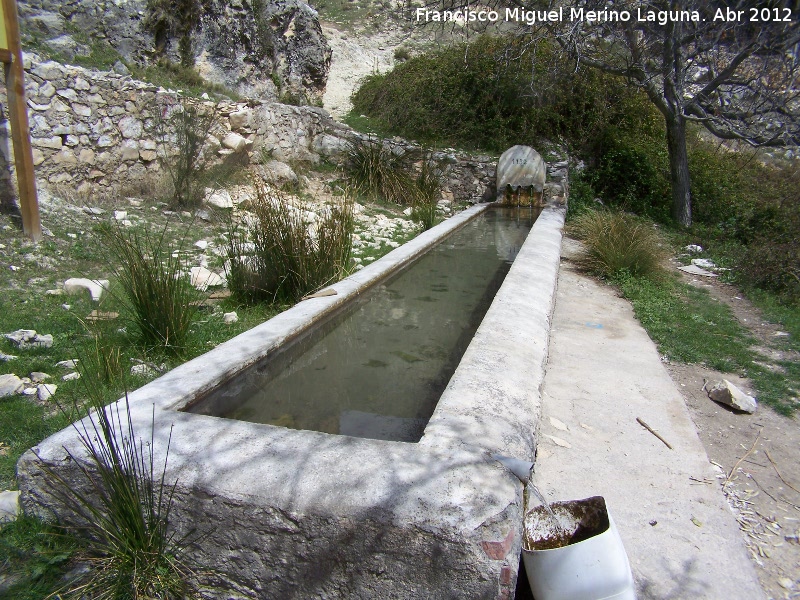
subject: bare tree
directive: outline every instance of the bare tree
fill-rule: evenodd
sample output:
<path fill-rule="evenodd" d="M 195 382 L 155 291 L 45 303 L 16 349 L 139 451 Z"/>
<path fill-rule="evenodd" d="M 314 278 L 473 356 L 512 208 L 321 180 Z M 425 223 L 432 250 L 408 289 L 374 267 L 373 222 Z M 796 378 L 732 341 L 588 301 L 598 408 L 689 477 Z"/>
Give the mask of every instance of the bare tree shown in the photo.
<path fill-rule="evenodd" d="M 692 215 L 686 136 L 686 123 L 695 121 L 720 138 L 742 140 L 754 146 L 800 145 L 800 59 L 797 52 L 800 47 L 800 0 L 729 0 L 725 2 L 696 0 L 497 0 L 492 3 L 500 20 L 525 23 L 519 30 L 533 41 L 554 38 L 569 57 L 577 63 L 626 78 L 629 83 L 642 89 L 665 118 L 673 200 L 673 218 L 685 227 L 691 225 Z M 468 0 L 445 0 L 439 4 L 451 10 L 469 10 Z"/>
<path fill-rule="evenodd" d="M 643 90 L 665 118 L 673 200 L 673 218 L 688 227 L 692 220 L 689 170 L 686 146 L 686 123 L 694 120 L 717 136 L 726 139 L 739 139 L 755 146 L 800 145 L 800 100 L 798 96 L 798 77 L 800 66 L 797 53 L 800 31 L 796 3 L 738 1 L 727 4 L 702 2 L 698 0 L 615 2 L 573 0 L 563 4 L 569 12 L 554 30 L 559 43 L 580 63 L 622 76 Z M 592 22 L 587 19 L 589 10 L 595 10 L 598 20 Z"/>

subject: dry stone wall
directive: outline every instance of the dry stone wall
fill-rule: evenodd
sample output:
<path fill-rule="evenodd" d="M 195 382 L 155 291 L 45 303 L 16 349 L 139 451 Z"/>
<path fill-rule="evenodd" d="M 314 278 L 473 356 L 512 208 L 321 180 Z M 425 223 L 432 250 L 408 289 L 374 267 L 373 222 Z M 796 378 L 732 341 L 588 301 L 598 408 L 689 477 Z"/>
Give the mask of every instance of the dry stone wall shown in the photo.
<path fill-rule="evenodd" d="M 170 149 L 159 134 L 159 120 L 168 108 L 181 100 L 177 93 L 112 72 L 101 72 L 49 61 L 41 62 L 34 56 L 26 56 L 26 90 L 36 176 L 41 184 L 59 184 L 83 193 L 112 190 L 118 186 L 136 183 L 160 170 L 159 152 Z M 220 159 L 239 153 L 244 161 L 260 158 L 263 150 L 279 161 L 301 161 L 317 163 L 322 157 L 335 162 L 342 157 L 350 143 L 365 136 L 334 120 L 322 108 L 293 106 L 249 99 L 242 102 L 200 102 L 218 114 L 218 125 L 210 132 L 208 143 Z M 474 157 L 452 152 L 435 152 L 432 156 L 445 182 L 443 201 L 476 202 L 493 198 L 495 161 L 487 156 Z M 13 163 L 8 125 L 0 122 L 0 180 L 8 177 L 8 169 L 1 167 Z M 383 142 L 399 153 L 420 149 L 406 141 L 397 138 Z M 0 86 L 0 101 L 5 100 L 5 89 Z"/>

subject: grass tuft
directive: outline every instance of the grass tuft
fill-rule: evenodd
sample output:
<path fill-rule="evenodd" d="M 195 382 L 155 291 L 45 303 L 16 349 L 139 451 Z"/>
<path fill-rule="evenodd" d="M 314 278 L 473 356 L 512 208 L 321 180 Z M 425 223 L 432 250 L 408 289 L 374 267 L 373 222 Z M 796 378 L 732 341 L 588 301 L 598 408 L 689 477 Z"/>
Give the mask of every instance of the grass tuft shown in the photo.
<path fill-rule="evenodd" d="M 99 227 L 100 236 L 114 259 L 114 272 L 122 290 L 119 299 L 127 309 L 136 329 L 137 340 L 145 346 L 162 349 L 173 355 L 181 355 L 185 348 L 190 328 L 196 316 L 196 310 L 192 303 L 197 297 L 197 293 L 183 273 L 184 262 L 180 257 L 181 246 L 168 243 L 166 228 L 155 235 L 146 230 L 132 229 L 127 231 L 117 224 L 104 224 Z"/>
<path fill-rule="evenodd" d="M 167 484 L 166 475 L 169 440 L 166 447 L 163 468 L 157 470 L 154 455 L 154 421 L 151 426 L 151 437 L 147 443 L 136 437 L 126 396 L 123 412 L 118 402 L 105 408 L 102 395 L 95 394 L 91 383 L 84 378 L 89 396 L 89 416 L 74 425 L 85 451 L 85 456 L 76 456 L 68 452 L 72 461 L 80 471 L 80 484 L 65 480 L 55 469 L 45 466 L 54 494 L 80 521 L 64 528 L 68 531 L 76 530 L 84 540 L 90 569 L 88 575 L 66 585 L 57 597 L 78 600 L 89 598 L 101 600 L 135 599 L 139 598 L 182 599 L 193 594 L 190 586 L 191 570 L 179 558 L 185 540 L 177 540 L 169 530 L 169 518 L 176 483 Z"/>
<path fill-rule="evenodd" d="M 348 155 L 345 167 L 348 178 L 355 191 L 358 195 L 380 199 L 402 205 L 411 204 L 414 197 L 414 180 L 409 173 L 408 165 L 409 157 L 405 155 L 397 155 L 380 141 L 370 137 L 353 145 Z"/>
<path fill-rule="evenodd" d="M 652 224 L 622 213 L 606 211 L 587 211 L 580 215 L 572 222 L 571 232 L 586 245 L 580 260 L 581 265 L 591 272 L 604 278 L 611 278 L 621 273 L 627 273 L 633 276 L 655 278 L 660 277 L 664 272 L 664 264 L 666 254 L 659 237 Z"/>
<path fill-rule="evenodd" d="M 412 193 L 412 206 L 411 219 L 421 224 L 424 230 L 428 230 L 436 224 L 437 216 L 437 203 L 441 196 L 441 181 L 427 157 L 422 162 L 421 168 L 414 182 Z"/>
<path fill-rule="evenodd" d="M 338 206 L 330 207 L 311 222 L 306 213 L 287 196 L 260 183 L 257 187 L 257 194 L 250 207 L 255 216 L 248 231 L 232 231 L 230 236 L 228 281 L 230 289 L 237 298 L 245 302 L 293 303 L 341 277 L 348 265 L 352 250 L 352 237 L 354 222 L 352 201 L 347 198 Z"/>

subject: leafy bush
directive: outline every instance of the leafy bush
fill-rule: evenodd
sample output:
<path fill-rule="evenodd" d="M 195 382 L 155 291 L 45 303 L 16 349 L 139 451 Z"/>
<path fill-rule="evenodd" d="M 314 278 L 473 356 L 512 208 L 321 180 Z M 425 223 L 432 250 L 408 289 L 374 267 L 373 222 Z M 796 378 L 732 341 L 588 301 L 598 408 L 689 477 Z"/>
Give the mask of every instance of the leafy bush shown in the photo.
<path fill-rule="evenodd" d="M 592 272 L 606 278 L 611 278 L 624 272 L 632 276 L 657 278 L 663 274 L 666 255 L 659 236 L 650 223 L 622 213 L 609 211 L 587 211 L 576 218 L 571 224 L 571 232 L 586 245 L 580 261 L 583 266 Z"/>
<path fill-rule="evenodd" d="M 101 238 L 110 252 L 115 276 L 122 290 L 119 298 L 127 309 L 135 326 L 139 342 L 146 346 L 162 349 L 173 355 L 180 355 L 184 348 L 190 328 L 196 316 L 196 310 L 191 302 L 197 298 L 197 293 L 183 273 L 185 265 L 179 257 L 181 245 L 173 245 L 168 238 L 167 228 L 156 234 L 140 229 L 126 230 L 117 225 L 103 224 L 99 229 Z"/>
<path fill-rule="evenodd" d="M 667 152 L 663 140 L 647 135 L 645 131 L 631 132 L 620 131 L 616 128 L 609 128 L 597 138 L 591 155 L 592 163 L 586 175 L 596 195 L 609 205 L 666 223 L 670 222 L 671 190 Z"/>
<path fill-rule="evenodd" d="M 367 115 L 375 119 L 380 128 L 402 136 L 434 143 L 444 143 L 499 152 L 515 144 L 531 144 L 547 139 L 564 138 L 580 146 L 609 123 L 635 118 L 627 106 L 638 94 L 629 90 L 622 81 L 586 70 L 575 71 L 574 66 L 558 59 L 557 54 L 548 44 L 542 43 L 533 51 L 521 39 L 513 37 L 482 36 L 468 44 L 457 45 L 406 60 L 389 73 L 367 78 L 353 97 L 354 113 Z"/>
<path fill-rule="evenodd" d="M 308 221 L 302 209 L 292 203 L 288 197 L 261 184 L 257 188 L 257 195 L 249 207 L 255 216 L 248 231 L 232 231 L 230 235 L 228 283 L 231 290 L 238 299 L 247 302 L 293 303 L 341 277 L 350 260 L 354 222 L 352 202 L 348 199 L 338 206 L 329 208 L 312 223 Z M 252 252 L 248 247 L 252 243 Z"/>

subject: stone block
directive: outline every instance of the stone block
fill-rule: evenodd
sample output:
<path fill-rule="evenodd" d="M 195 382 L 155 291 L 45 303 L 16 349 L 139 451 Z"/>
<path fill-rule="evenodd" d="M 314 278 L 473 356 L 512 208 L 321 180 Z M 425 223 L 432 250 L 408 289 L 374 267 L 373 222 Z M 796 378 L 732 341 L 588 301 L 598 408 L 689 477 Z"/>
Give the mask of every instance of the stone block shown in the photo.
<path fill-rule="evenodd" d="M 500 198 L 504 193 L 509 185 L 513 192 L 522 189 L 530 189 L 541 194 L 545 182 L 546 174 L 545 164 L 541 157 L 532 147 L 517 145 L 505 151 L 499 159 L 497 167 L 497 193 Z"/>
<path fill-rule="evenodd" d="M 30 143 L 34 146 L 43 148 L 54 149 L 58 150 L 62 148 L 63 144 L 61 136 L 53 136 L 48 138 L 32 138 Z"/>

